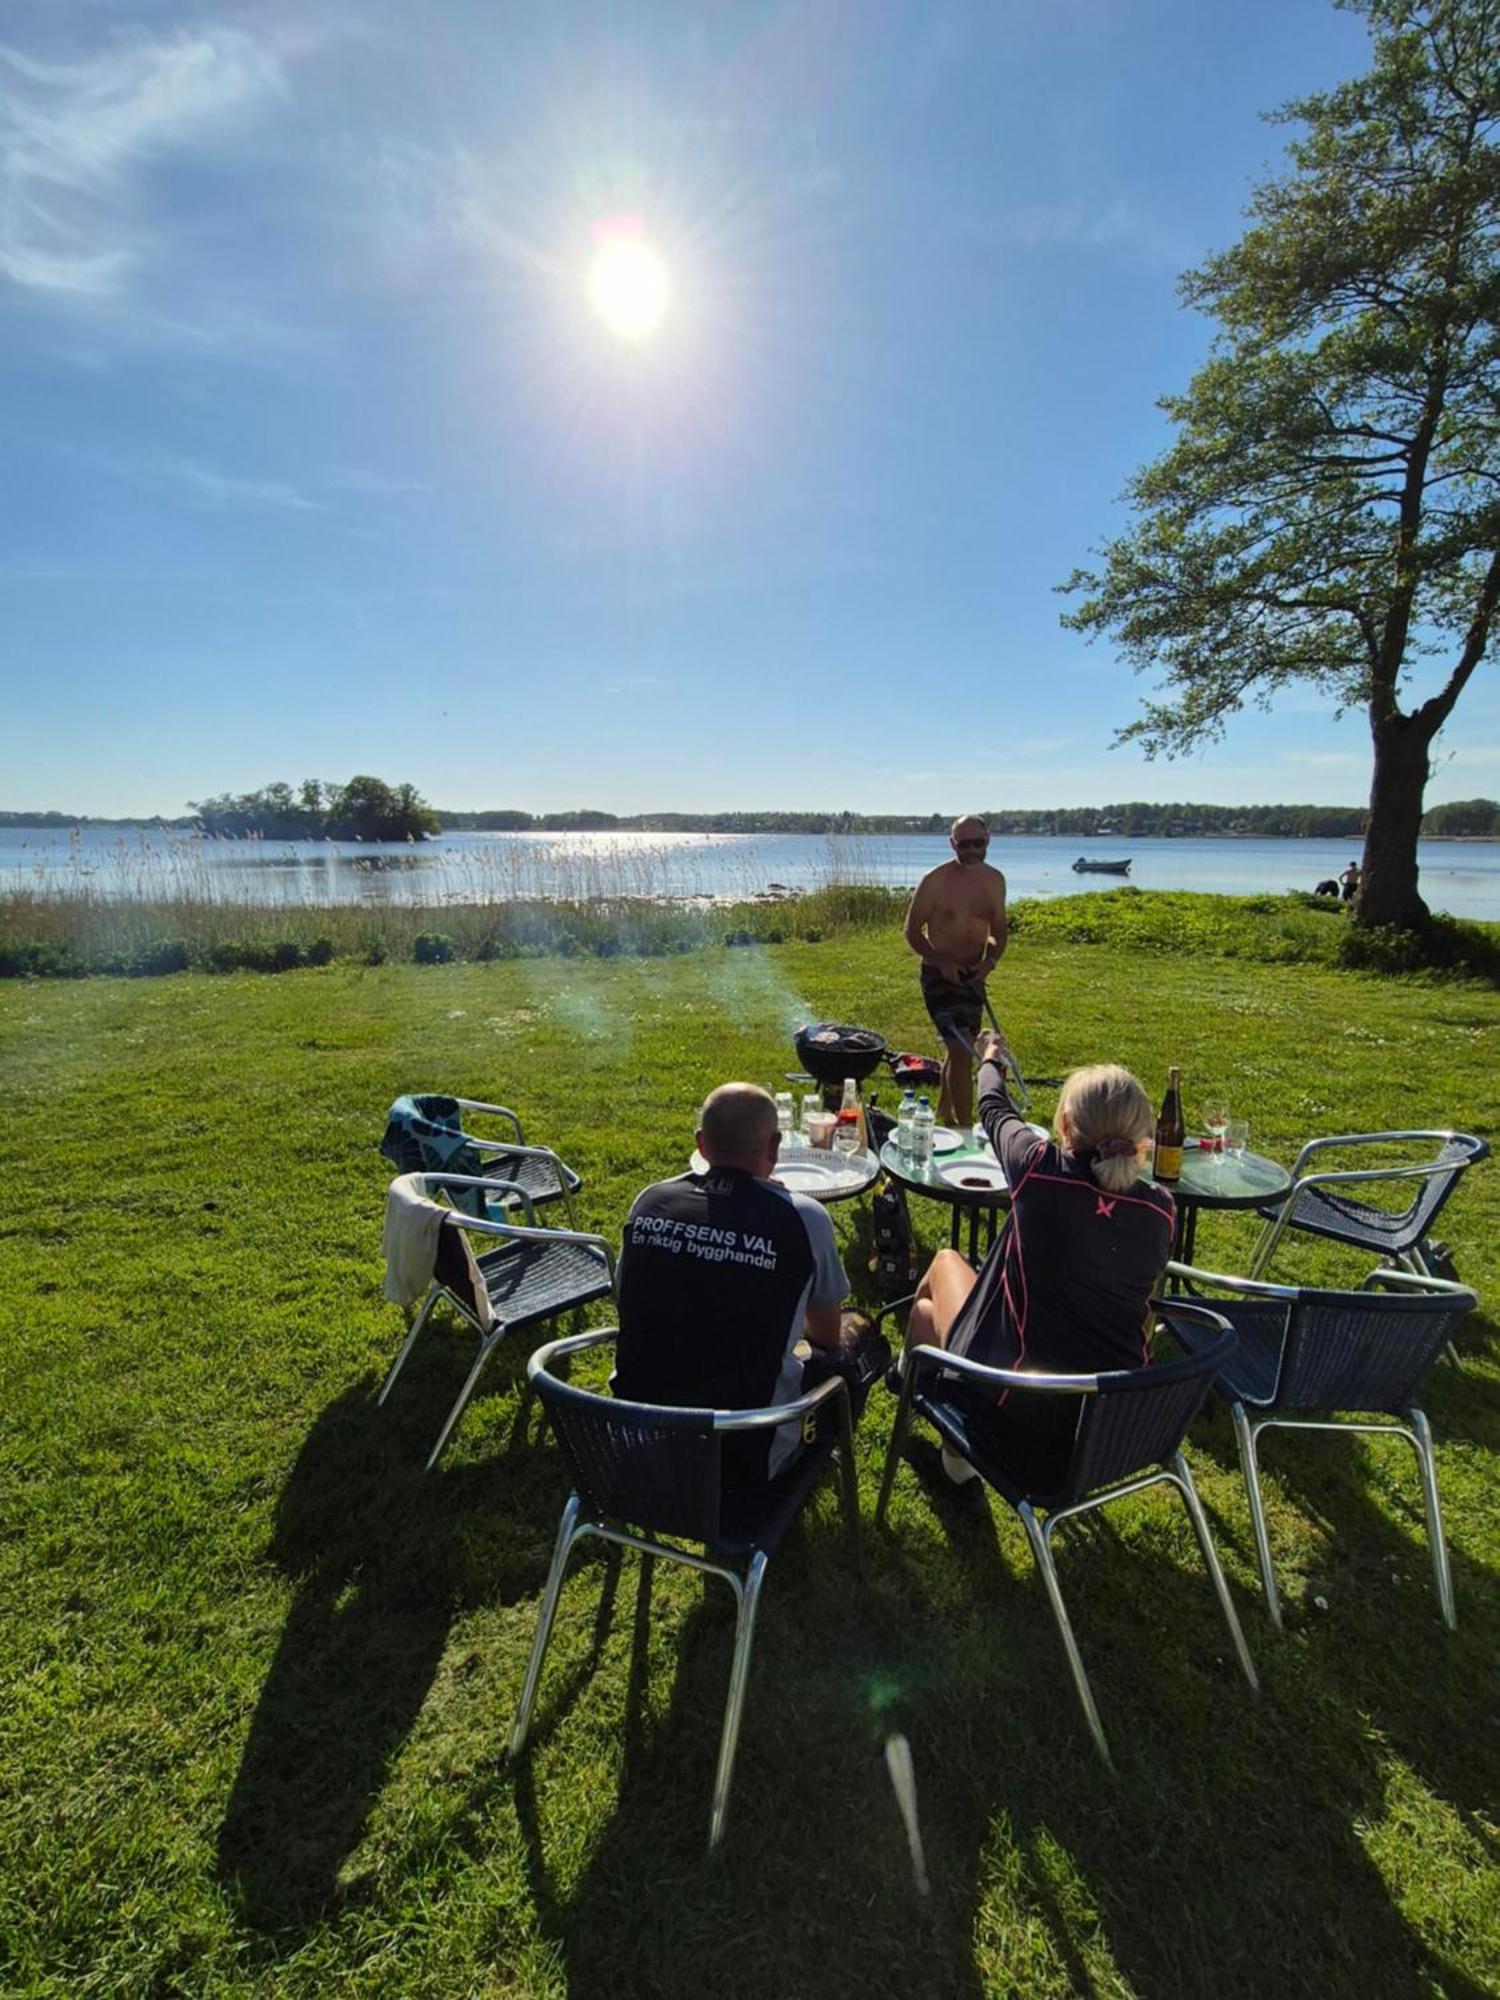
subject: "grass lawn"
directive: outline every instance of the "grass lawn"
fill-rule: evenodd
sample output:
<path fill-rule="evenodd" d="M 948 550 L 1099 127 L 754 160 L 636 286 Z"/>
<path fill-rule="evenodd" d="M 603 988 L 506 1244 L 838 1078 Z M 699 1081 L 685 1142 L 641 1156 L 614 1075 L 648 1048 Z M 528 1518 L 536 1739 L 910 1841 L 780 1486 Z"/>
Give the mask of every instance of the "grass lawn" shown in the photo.
<path fill-rule="evenodd" d="M 830 1486 L 770 1568 L 724 1859 L 703 1857 L 732 1622 L 723 1586 L 603 1554 L 581 1559 L 566 1590 L 527 1761 L 514 1773 L 502 1758 L 565 1486 L 551 1443 L 516 1423 L 525 1344 L 499 1356 L 436 1474 L 419 1468 L 471 1352 L 458 1333 L 421 1342 L 385 1412 L 372 1401 L 401 1329 L 379 1290 L 383 1111 L 400 1088 L 440 1088 L 508 1102 L 584 1171 L 583 1217 L 613 1237 L 638 1186 L 683 1164 L 700 1095 L 731 1074 L 778 1082 L 802 1011 L 874 1024 L 903 1046 L 928 1047 L 911 962 L 892 935 L 642 961 L 568 960 L 18 984 L 0 987 L 5 1397 L 0 1443 L 0 1982 L 21 1994 L 969 1995 L 1490 1994 L 1500 1987 L 1500 1721 L 1494 1676 L 1500 1640 L 1500 1349 L 1490 1317 L 1469 1323 L 1463 1373 L 1442 1366 L 1429 1385 L 1461 1627 L 1445 1634 L 1431 1587 L 1414 1462 L 1402 1446 L 1351 1439 L 1269 1440 L 1266 1485 L 1288 1628 L 1277 1638 L 1258 1606 L 1247 1510 L 1225 1418 L 1200 1419 L 1190 1450 L 1264 1684 L 1257 1702 L 1239 1679 L 1183 1514 L 1159 1492 L 1059 1536 L 1060 1568 L 1120 1776 L 1096 1762 L 1019 1527 L 942 1489 L 927 1440 L 900 1472 L 890 1535 L 869 1524 L 893 1403 L 877 1394 L 860 1440 L 868 1576 L 853 1580 Z M 1493 1134 L 1500 1091 L 1500 994 L 1208 955 L 1156 956 L 1021 931 L 993 989 L 1026 1066 L 1044 1074 L 1104 1056 L 1129 1061 L 1158 1096 L 1169 1060 L 1183 1064 L 1189 1112 L 1215 1089 L 1252 1120 L 1252 1145 L 1284 1159 L 1312 1132 L 1451 1123 Z M 1471 1174 L 1442 1226 L 1483 1300 L 1500 1297 L 1500 1169 Z M 911 1741 L 932 1895 L 919 1898 L 880 1748 L 893 1730 Z M 1282 1267 L 1324 1279 L 1361 1273 L 1360 1259 L 1296 1245 Z M 1199 1256 L 1233 1266 L 1246 1227 L 1209 1217 Z M 863 1265 L 864 1211 L 835 1210 L 852 1271 Z M 940 1212 L 913 1205 L 927 1247 L 943 1237 Z"/>

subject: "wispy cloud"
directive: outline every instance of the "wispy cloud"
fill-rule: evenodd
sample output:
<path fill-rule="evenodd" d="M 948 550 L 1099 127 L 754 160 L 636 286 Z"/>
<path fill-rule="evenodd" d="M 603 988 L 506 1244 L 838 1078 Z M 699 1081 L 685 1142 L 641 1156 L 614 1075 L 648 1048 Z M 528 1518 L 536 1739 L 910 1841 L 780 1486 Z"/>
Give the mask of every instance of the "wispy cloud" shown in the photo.
<path fill-rule="evenodd" d="M 162 38 L 130 36 L 76 63 L 43 63 L 0 43 L 0 275 L 30 292 L 88 300 L 116 298 L 157 247 L 143 192 L 148 168 L 185 148 L 215 141 L 250 108 L 280 94 L 284 85 L 280 59 L 267 43 L 235 27 L 211 26 Z"/>
<path fill-rule="evenodd" d="M 327 513 L 327 505 L 288 481 L 237 475 L 182 459 L 164 459 L 147 468 L 149 475 L 164 478 L 203 505 L 214 508 L 250 507 L 302 513 Z"/>
<path fill-rule="evenodd" d="M 1330 751 L 1291 750 L 1282 753 L 1280 761 L 1288 765 L 1323 770 L 1355 770 L 1369 768 L 1369 753 Z"/>

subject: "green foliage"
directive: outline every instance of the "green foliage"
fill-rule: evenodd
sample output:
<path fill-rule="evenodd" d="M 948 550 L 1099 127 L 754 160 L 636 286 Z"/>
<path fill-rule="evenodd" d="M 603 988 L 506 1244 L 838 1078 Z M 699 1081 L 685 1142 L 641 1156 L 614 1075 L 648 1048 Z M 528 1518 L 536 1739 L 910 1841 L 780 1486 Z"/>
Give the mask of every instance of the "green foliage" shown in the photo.
<path fill-rule="evenodd" d="M 1500 583 L 1500 406 L 1492 393 L 1500 352 L 1500 12 L 1492 0 L 1363 0 L 1375 37 L 1370 73 L 1280 113 L 1305 129 L 1289 146 L 1291 172 L 1256 191 L 1248 233 L 1183 281 L 1185 299 L 1220 322 L 1218 348 L 1184 393 L 1163 399 L 1176 441 L 1131 482 L 1134 525 L 1105 549 L 1102 569 L 1076 572 L 1065 587 L 1083 600 L 1064 622 L 1090 634 L 1112 633 L 1133 665 L 1157 675 L 1164 690 L 1120 736 L 1169 755 L 1216 736 L 1247 700 L 1266 705 L 1288 684 L 1311 681 L 1337 703 L 1369 708 L 1376 773 L 1358 922 L 1421 922 L 1415 855 L 1428 748 L 1486 651 Z M 1414 663 L 1439 653 L 1445 662 L 1438 691 L 1404 713 L 1399 706 Z"/>
<path fill-rule="evenodd" d="M 452 961 L 455 955 L 453 940 L 444 933 L 424 931 L 413 940 L 412 957 L 417 964 L 444 964 Z"/>
<path fill-rule="evenodd" d="M 375 777 L 360 774 L 341 787 L 307 779 L 297 794 L 283 781 L 244 795 L 224 795 L 189 804 L 205 832 L 215 836 L 293 840 L 326 838 L 379 841 L 419 840 L 438 830 L 440 820 L 409 783 L 393 788 Z"/>
<path fill-rule="evenodd" d="M 510 1104 L 584 1174 L 579 1221 L 615 1239 L 641 1182 L 682 1167 L 704 1089 L 731 1074 L 777 1083 L 793 1061 L 788 1012 L 871 1023 L 903 1048 L 934 1045 L 895 924 L 822 944 L 654 958 L 535 957 L 448 969 L 339 963 L 317 977 L 93 981 L 0 989 L 4 1425 L 0 1425 L 0 1831 L 5 1990 L 52 1996 L 688 1996 L 1067 1996 L 1308 1994 L 1358 2000 L 1500 1991 L 1493 1819 L 1500 1778 L 1492 1683 L 1500 1638 L 1500 1348 L 1484 1314 L 1427 1384 L 1461 1623 L 1445 1633 L 1433 1601 L 1411 1454 L 1357 1437 L 1276 1440 L 1263 1473 L 1288 1630 L 1274 1635 L 1257 1603 L 1250 1518 L 1225 1415 L 1205 1411 L 1187 1447 L 1264 1687 L 1258 1700 L 1239 1685 L 1185 1515 L 1169 1493 L 1140 1494 L 1056 1537 L 1057 1566 L 1121 1771 L 1112 1781 L 1092 1754 L 1023 1531 L 998 1503 L 949 1493 L 922 1425 L 897 1473 L 888 1532 L 871 1518 L 894 1403 L 876 1391 L 856 1442 L 866 1568 L 855 1579 L 829 1486 L 769 1565 L 725 1857 L 702 1857 L 734 1615 L 721 1583 L 583 1548 L 563 1589 L 529 1757 L 503 1755 L 568 1478 L 544 1425 L 521 1405 L 528 1337 L 500 1345 L 438 1471 L 421 1464 L 476 1349 L 467 1328 L 439 1312 L 383 1408 L 374 1399 L 402 1332 L 381 1291 L 382 1120 L 393 1095 L 416 1084 Z M 1286 1161 L 1312 1131 L 1500 1122 L 1500 996 L 1212 954 L 1071 944 L 1035 904 L 993 983 L 1001 1018 L 1035 1074 L 1120 1057 L 1159 1091 L 1168 1062 L 1181 1062 L 1190 1117 L 1213 1091 L 1250 1119 L 1256 1148 Z M 1500 1291 L 1500 1169 L 1469 1174 L 1442 1223 L 1463 1276 L 1490 1302 Z M 883 1751 L 895 1734 L 909 1741 L 931 1894 L 918 1895 Z M 1320 1283 L 1361 1275 L 1366 1263 L 1311 1241 L 1277 1267 Z M 833 1211 L 847 1267 L 862 1288 L 868 1217 L 856 1203 Z M 1199 1230 L 1204 1257 L 1241 1259 L 1248 1226 L 1216 1215 Z M 945 1211 L 912 1203 L 925 1251 L 947 1240 Z"/>

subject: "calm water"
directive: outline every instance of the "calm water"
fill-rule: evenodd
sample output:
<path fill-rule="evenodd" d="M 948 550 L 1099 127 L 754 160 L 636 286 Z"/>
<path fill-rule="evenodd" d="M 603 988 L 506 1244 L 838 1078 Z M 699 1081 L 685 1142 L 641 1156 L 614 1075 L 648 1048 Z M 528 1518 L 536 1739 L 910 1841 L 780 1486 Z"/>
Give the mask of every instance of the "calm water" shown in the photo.
<path fill-rule="evenodd" d="M 837 878 L 906 887 L 950 852 L 942 836 L 815 836 L 603 833 L 573 834 L 450 834 L 417 846 L 219 841 L 159 832 L 0 828 L 0 890 L 88 896 L 104 900 L 173 898 L 262 904 L 443 903 L 538 897 L 643 896 L 721 900 L 748 897 L 780 885 L 795 891 Z M 1142 888 L 1250 894 L 1306 889 L 1340 872 L 1359 849 L 1348 841 L 1179 838 L 1119 840 L 1035 836 L 996 840 L 990 858 L 1006 873 L 1011 897 L 1052 897 L 1111 886 L 1111 878 L 1072 873 L 1076 857 L 1132 859 L 1130 881 Z M 1500 922 L 1500 843 L 1423 842 L 1420 853 L 1422 891 L 1432 909 Z"/>

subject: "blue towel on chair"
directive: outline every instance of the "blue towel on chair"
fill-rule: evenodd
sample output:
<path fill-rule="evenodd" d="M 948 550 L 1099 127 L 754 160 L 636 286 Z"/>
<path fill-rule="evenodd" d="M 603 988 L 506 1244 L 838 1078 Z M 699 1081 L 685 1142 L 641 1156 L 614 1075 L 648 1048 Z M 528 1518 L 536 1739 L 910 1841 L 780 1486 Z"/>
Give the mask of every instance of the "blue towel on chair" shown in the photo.
<path fill-rule="evenodd" d="M 479 1175 L 483 1170 L 480 1156 L 460 1127 L 460 1106 L 455 1098 L 440 1094 L 403 1094 L 392 1104 L 379 1150 L 400 1173 L 422 1172 Z M 484 1196 L 479 1189 L 453 1189 L 454 1205 L 481 1218 L 485 1213 Z"/>

